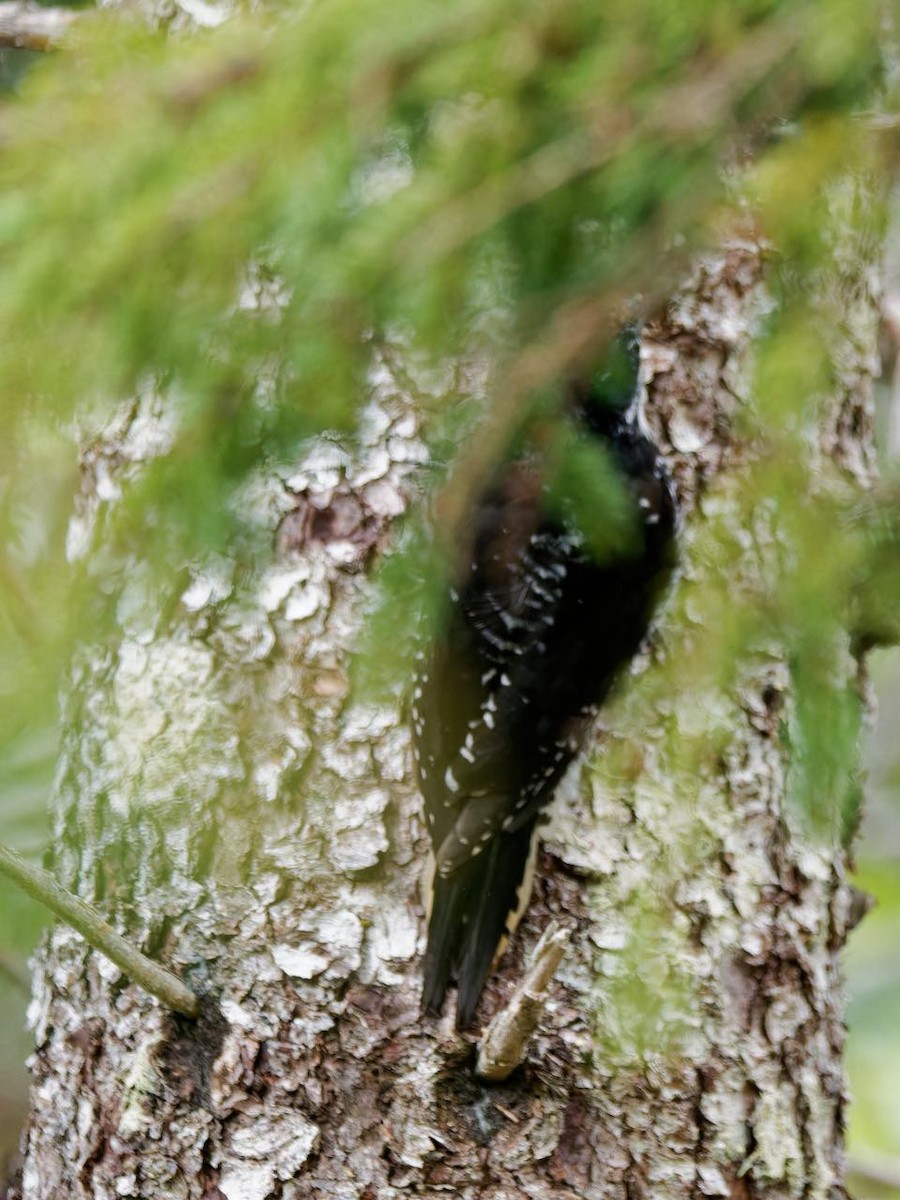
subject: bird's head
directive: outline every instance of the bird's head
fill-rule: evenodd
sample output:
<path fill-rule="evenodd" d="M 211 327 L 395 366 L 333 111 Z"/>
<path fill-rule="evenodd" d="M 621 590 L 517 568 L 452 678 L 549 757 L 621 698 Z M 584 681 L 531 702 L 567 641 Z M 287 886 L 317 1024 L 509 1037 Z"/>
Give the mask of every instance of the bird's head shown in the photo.
<path fill-rule="evenodd" d="M 594 371 L 581 377 L 570 385 L 570 411 L 591 430 L 603 434 L 608 433 L 623 422 L 631 420 L 639 391 L 639 329 L 635 324 L 626 325 L 609 345 Z"/>

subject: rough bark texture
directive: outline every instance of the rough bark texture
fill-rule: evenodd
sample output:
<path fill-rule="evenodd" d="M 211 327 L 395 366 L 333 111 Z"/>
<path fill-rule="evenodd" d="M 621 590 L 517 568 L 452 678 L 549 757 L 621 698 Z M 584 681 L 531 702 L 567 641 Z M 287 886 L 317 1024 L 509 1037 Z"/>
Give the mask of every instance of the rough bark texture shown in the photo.
<path fill-rule="evenodd" d="M 265 581 L 252 596 L 238 593 L 233 565 L 220 561 L 193 575 L 174 607 L 156 594 L 138 558 L 119 565 L 119 642 L 85 649 L 72 684 L 54 807 L 56 867 L 64 880 L 208 998 L 199 1026 L 172 1017 L 59 926 L 41 951 L 31 1016 L 36 1042 L 22 1194 L 29 1200 L 165 1196 L 182 1200 L 420 1196 L 583 1198 L 716 1197 L 829 1200 L 843 1193 L 843 1009 L 839 957 L 854 911 L 840 849 L 818 847 L 792 828 L 784 806 L 790 753 L 776 731 L 790 694 L 786 665 L 766 653 L 747 665 L 736 693 L 651 712 L 629 701 L 629 686 L 604 717 L 601 744 L 631 747 L 633 767 L 611 786 L 581 767 L 569 777 L 548 830 L 533 907 L 481 1005 L 485 1021 L 521 975 L 523 956 L 551 917 L 574 930 L 548 1009 L 522 1069 L 503 1085 L 487 1086 L 473 1077 L 471 1043 L 418 1012 L 424 917 L 418 893 L 427 846 L 401 713 L 347 708 L 346 650 L 370 596 L 366 569 L 410 495 L 422 453 L 408 399 L 385 367 L 374 384 L 359 452 L 322 441 L 291 478 L 264 478 L 248 497 L 277 549 Z M 735 434 L 743 351 L 760 302 L 761 257 L 756 245 L 739 243 L 702 267 L 645 342 L 649 418 L 673 464 L 682 506 L 684 573 L 715 569 L 696 548 L 708 517 L 729 521 L 728 477 L 753 453 Z M 854 485 L 866 483 L 870 436 L 868 295 L 858 292 L 857 343 L 847 343 L 845 388 L 828 410 L 819 445 Z M 148 400 L 86 453 L 82 540 L 143 458 L 163 448 L 166 424 L 159 406 Z M 685 795 L 666 773 L 663 728 L 693 732 L 699 721 L 726 734 Z M 757 571 L 761 530 L 734 529 L 743 585 Z M 666 653 L 666 617 L 647 655 Z"/>

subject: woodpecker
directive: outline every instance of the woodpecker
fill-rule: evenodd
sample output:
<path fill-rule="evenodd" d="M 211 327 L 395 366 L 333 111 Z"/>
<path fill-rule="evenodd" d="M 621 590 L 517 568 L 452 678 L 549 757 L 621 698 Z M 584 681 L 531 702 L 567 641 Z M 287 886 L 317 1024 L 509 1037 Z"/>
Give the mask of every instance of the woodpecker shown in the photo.
<path fill-rule="evenodd" d="M 584 533 L 552 503 L 541 454 L 527 453 L 503 465 L 473 506 L 466 553 L 450 589 L 445 622 L 421 658 L 414 683 L 412 708 L 414 751 L 435 860 L 424 971 L 423 1010 L 438 1015 L 451 982 L 457 985 L 457 1028 L 471 1026 L 483 985 L 529 901 L 537 845 L 536 824 L 584 738 L 597 709 L 646 636 L 655 604 L 674 566 L 675 505 L 666 464 L 640 421 L 639 342 L 630 327 L 619 337 L 592 378 L 569 385 L 567 411 L 581 435 L 605 445 L 633 513 L 632 538 L 598 559 L 590 553 Z"/>

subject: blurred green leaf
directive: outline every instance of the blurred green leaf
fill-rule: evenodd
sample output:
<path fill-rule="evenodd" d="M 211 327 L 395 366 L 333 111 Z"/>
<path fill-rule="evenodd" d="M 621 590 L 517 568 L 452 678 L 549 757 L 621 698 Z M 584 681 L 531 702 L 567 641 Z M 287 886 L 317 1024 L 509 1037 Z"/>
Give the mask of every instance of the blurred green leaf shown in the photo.
<path fill-rule="evenodd" d="M 747 661 L 788 661 L 793 678 L 780 732 L 792 759 L 791 794 L 819 829 L 834 828 L 859 795 L 853 763 L 860 705 L 846 687 L 847 618 L 855 582 L 874 577 L 872 614 L 888 607 L 894 560 L 848 520 L 847 487 L 810 462 L 810 433 L 844 380 L 834 344 L 857 284 L 841 245 L 860 258 L 879 234 L 886 169 L 897 164 L 896 136 L 868 120 L 883 98 L 883 8 L 877 0 L 630 1 L 598 6 L 585 0 L 335 0 L 290 11 L 244 13 L 215 31 L 163 35 L 108 12 L 80 16 L 65 49 L 31 71 L 0 109 L 0 630 L 0 778 L 8 823 L 29 837 L 50 779 L 17 765 L 31 739 L 51 743 L 59 676 L 78 641 L 113 637 L 117 593 L 137 558 L 153 578 L 147 589 L 164 611 L 190 563 L 227 551 L 248 578 L 271 551 L 241 490 L 261 469 L 293 461 L 307 438 L 328 429 L 351 443 L 381 336 L 397 337 L 425 368 L 476 359 L 489 382 L 482 406 L 461 405 L 455 391 L 417 406 L 435 464 L 429 477 L 456 521 L 495 463 L 513 451 L 530 416 L 541 414 L 558 464 L 553 497 L 598 551 L 628 534 L 628 518 L 607 461 L 550 416 L 546 397 L 594 362 L 635 294 L 653 311 L 701 249 L 737 229 L 764 244 L 771 265 L 753 355 L 753 383 L 737 421 L 753 459 L 702 498 L 708 522 L 692 534 L 692 566 L 671 600 L 666 661 L 641 679 L 642 696 L 677 702 L 684 727 L 669 749 L 675 791 L 727 751 L 730 711 L 709 698 L 734 694 Z M 421 621 L 438 627 L 453 519 L 436 535 L 422 513 L 413 514 L 385 565 L 359 674 L 396 687 L 386 665 L 408 662 Z M 67 523 L 81 485 L 71 441 L 75 425 L 97 432 L 136 395 L 165 398 L 168 442 L 139 462 L 101 463 L 116 504 L 100 500 L 98 521 L 107 555 L 85 564 L 66 554 Z M 667 1006 L 668 984 L 634 1044 L 649 1044 Z M 24 912 L 15 920 L 26 942 L 37 929 Z M 624 1012 L 632 999 L 626 975 L 617 982 Z M 664 981 L 663 952 L 649 956 Z"/>

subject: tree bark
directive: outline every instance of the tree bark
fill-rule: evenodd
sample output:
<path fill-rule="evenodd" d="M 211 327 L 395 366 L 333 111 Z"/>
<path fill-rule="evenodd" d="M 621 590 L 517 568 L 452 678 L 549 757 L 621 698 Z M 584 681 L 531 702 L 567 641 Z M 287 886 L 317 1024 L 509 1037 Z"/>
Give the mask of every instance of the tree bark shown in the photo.
<path fill-rule="evenodd" d="M 380 365 L 356 450 L 322 440 L 290 477 L 265 476 L 242 497 L 276 547 L 264 580 L 248 592 L 234 562 L 206 563 L 169 604 L 139 556 L 113 564 L 102 553 L 102 510 L 146 458 L 166 448 L 160 402 L 141 403 L 85 452 L 83 501 L 73 534 L 106 591 L 115 583 L 119 636 L 114 644 L 83 647 L 67 698 L 65 742 L 53 804 L 55 868 L 60 878 L 205 997 L 199 1023 L 171 1015 L 60 925 L 40 950 L 31 1016 L 36 1043 L 21 1195 L 27 1200 L 166 1196 L 182 1200 L 420 1196 L 614 1200 L 661 1196 L 833 1200 L 843 1192 L 843 1002 L 839 955 L 856 910 L 842 846 L 818 842 L 796 827 L 786 804 L 791 750 L 777 734 L 792 687 L 785 662 L 767 649 L 741 667 L 737 688 L 646 706 L 639 680 L 652 658 L 666 654 L 673 621 L 666 615 L 598 730 L 599 751 L 623 766 L 612 782 L 581 764 L 566 780 L 546 833 L 533 904 L 481 1004 L 485 1023 L 521 978 L 529 949 L 552 919 L 572 933 L 525 1064 L 503 1084 L 487 1085 L 474 1075 L 472 1041 L 418 1012 L 424 916 L 419 894 L 427 843 L 401 706 L 349 706 L 346 652 L 370 602 L 369 566 L 386 547 L 392 522 L 410 501 L 423 453 L 407 388 Z M 736 241 L 704 265 L 644 337 L 647 415 L 673 468 L 682 512 L 682 581 L 727 568 L 704 560 L 704 530 L 713 517 L 733 529 L 740 589 L 755 575 L 761 530 L 740 529 L 728 484 L 755 452 L 738 434 L 746 350 L 760 308 L 762 256 L 756 243 Z M 844 388 L 826 407 L 818 444 L 852 486 L 866 486 L 870 469 L 872 297 L 860 287 L 844 358 Z M 704 759 L 687 789 L 673 780 L 665 744 L 713 729 L 721 751 Z M 848 651 L 843 688 L 859 669 Z"/>
<path fill-rule="evenodd" d="M 61 41 L 76 14 L 71 10 L 60 7 L 48 7 L 33 5 L 22 0 L 4 0 L 0 5 L 0 47 L 43 51 L 52 48 Z"/>

